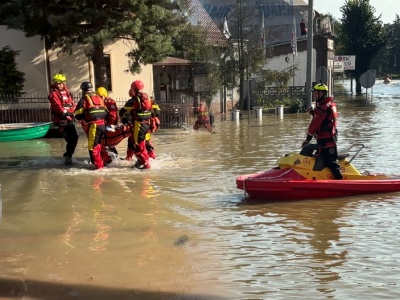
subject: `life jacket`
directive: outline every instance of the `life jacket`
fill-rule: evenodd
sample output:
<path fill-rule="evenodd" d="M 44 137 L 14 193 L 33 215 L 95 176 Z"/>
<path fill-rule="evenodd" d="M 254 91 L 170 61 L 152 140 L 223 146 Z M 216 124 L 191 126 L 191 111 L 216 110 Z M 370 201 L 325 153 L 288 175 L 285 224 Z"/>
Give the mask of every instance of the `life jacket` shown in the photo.
<path fill-rule="evenodd" d="M 84 113 L 83 120 L 86 122 L 91 122 L 99 120 L 103 120 L 106 118 L 107 114 L 107 109 L 103 99 L 99 96 L 90 94 L 86 94 L 85 96 L 84 94 L 84 110 L 83 115 Z"/>
<path fill-rule="evenodd" d="M 204 117 L 208 115 L 207 107 L 203 104 L 201 104 L 196 108 L 196 112 L 198 116 L 200 116 Z"/>
<path fill-rule="evenodd" d="M 160 127 L 161 123 L 159 118 L 160 114 L 160 109 L 158 105 L 158 104 L 153 103 L 152 106 L 151 112 L 150 127 L 149 132 L 152 133 L 153 133 Z"/>
<path fill-rule="evenodd" d="M 329 106 L 326 107 L 326 109 L 322 109 L 326 112 L 326 116 L 321 125 L 320 130 L 317 134 L 319 137 L 324 132 L 329 133 L 330 138 L 331 137 L 335 137 L 337 134 L 338 114 L 336 104 L 337 103 L 331 102 Z"/>
<path fill-rule="evenodd" d="M 160 108 L 158 104 L 153 103 L 152 106 L 151 110 L 152 116 L 153 117 L 160 117 Z"/>
<path fill-rule="evenodd" d="M 106 123 L 109 125 L 118 125 L 118 110 L 116 102 L 112 99 L 111 98 L 107 98 L 104 100 L 108 113 L 107 111 Z"/>
<path fill-rule="evenodd" d="M 51 85 L 51 92 L 48 97 L 51 104 L 51 113 L 52 119 L 55 124 L 59 126 L 64 126 L 68 124 L 72 119 L 71 117 L 67 118 L 63 118 L 63 113 L 68 112 L 73 113 L 75 109 L 75 104 L 72 96 L 66 86 L 63 90 L 59 90 L 55 85 Z M 55 110 L 54 104 L 54 101 L 58 101 L 61 105 L 62 108 L 60 112 L 59 109 Z"/>
<path fill-rule="evenodd" d="M 148 96 L 148 95 L 139 91 L 137 94 L 132 97 L 133 101 L 132 102 L 132 109 L 130 110 L 133 121 L 134 120 L 141 122 L 148 122 L 151 118 L 151 112 L 152 106 L 151 101 Z"/>

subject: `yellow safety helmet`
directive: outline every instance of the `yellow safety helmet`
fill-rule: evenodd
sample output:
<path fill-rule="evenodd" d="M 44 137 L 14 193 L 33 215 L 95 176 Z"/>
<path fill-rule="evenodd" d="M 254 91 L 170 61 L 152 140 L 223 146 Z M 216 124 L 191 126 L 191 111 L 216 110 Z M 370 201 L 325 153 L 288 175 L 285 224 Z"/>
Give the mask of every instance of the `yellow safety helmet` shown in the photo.
<path fill-rule="evenodd" d="M 53 78 L 53 82 L 56 83 L 65 83 L 66 81 L 66 76 L 62 73 L 61 72 L 56 74 L 55 74 Z"/>
<path fill-rule="evenodd" d="M 314 91 L 317 91 L 328 92 L 328 87 L 324 84 L 321 83 L 314 86 Z"/>
<path fill-rule="evenodd" d="M 106 89 L 104 87 L 101 87 L 97 88 L 96 92 L 98 96 L 100 96 L 106 98 L 108 97 L 108 93 Z"/>

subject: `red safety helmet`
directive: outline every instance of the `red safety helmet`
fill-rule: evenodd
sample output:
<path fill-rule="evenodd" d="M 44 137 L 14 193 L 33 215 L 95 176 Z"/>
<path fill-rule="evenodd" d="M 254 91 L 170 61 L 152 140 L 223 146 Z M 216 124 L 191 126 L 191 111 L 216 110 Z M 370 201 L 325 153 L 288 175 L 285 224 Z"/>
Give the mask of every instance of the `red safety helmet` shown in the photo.
<path fill-rule="evenodd" d="M 137 81 L 133 81 L 131 85 L 131 89 L 135 91 L 139 90 L 143 90 L 144 89 L 144 85 L 142 81 L 140 80 L 135 80 Z"/>

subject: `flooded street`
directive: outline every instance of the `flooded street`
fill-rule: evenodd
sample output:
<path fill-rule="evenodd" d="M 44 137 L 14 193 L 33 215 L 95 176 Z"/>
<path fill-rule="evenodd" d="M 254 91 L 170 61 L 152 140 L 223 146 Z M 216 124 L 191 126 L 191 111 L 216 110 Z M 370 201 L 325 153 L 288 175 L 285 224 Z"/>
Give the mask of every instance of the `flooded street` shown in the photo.
<path fill-rule="evenodd" d="M 400 299 L 400 217 L 400 193 L 369 195 L 337 199 L 269 203 L 248 199 L 241 190 L 236 189 L 235 176 L 274 167 L 277 159 L 287 152 L 300 150 L 310 118 L 308 114 L 287 114 L 281 119 L 271 114 L 264 114 L 262 119 L 217 122 L 213 135 L 203 129 L 198 133 L 191 130 L 160 130 L 152 137 L 158 155 L 150 170 L 139 171 L 131 168 L 132 163 L 117 159 L 107 168 L 95 171 L 89 163 L 85 135 L 81 132 L 72 168 L 62 165 L 65 140 L 56 138 L 0 143 L 0 179 L 2 198 L 2 218 L 0 224 L 0 299 L 213 299 L 245 300 L 268 299 Z M 367 101 L 339 93 L 335 94 L 339 112 L 339 149 L 345 149 L 354 143 L 362 143 L 366 146 L 352 163 L 361 171 L 400 174 L 399 152 L 400 144 L 400 82 L 385 84 L 378 82 L 373 89 L 373 97 Z M 125 155 L 126 145 L 126 140 L 117 147 L 121 156 Z"/>

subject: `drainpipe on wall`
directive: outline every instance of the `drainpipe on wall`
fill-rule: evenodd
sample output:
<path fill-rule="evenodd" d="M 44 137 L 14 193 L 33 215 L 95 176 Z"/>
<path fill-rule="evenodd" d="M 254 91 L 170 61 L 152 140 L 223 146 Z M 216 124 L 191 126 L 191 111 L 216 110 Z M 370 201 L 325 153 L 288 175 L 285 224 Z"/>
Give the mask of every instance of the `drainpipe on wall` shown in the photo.
<path fill-rule="evenodd" d="M 313 16 L 314 12 L 313 7 L 313 0 L 309 0 L 308 3 L 308 27 L 309 29 L 307 37 L 307 57 L 306 80 L 306 96 L 307 106 L 311 108 L 312 100 L 312 82 L 313 76 L 312 78 L 313 62 L 313 49 L 314 51 L 313 42 L 313 27 L 314 29 L 313 20 Z"/>
<path fill-rule="evenodd" d="M 44 37 L 43 41 L 44 49 L 44 54 L 45 68 L 46 80 L 46 84 L 47 94 L 49 94 L 50 90 L 51 79 L 50 66 L 49 56 L 48 49 L 47 37 Z"/>

